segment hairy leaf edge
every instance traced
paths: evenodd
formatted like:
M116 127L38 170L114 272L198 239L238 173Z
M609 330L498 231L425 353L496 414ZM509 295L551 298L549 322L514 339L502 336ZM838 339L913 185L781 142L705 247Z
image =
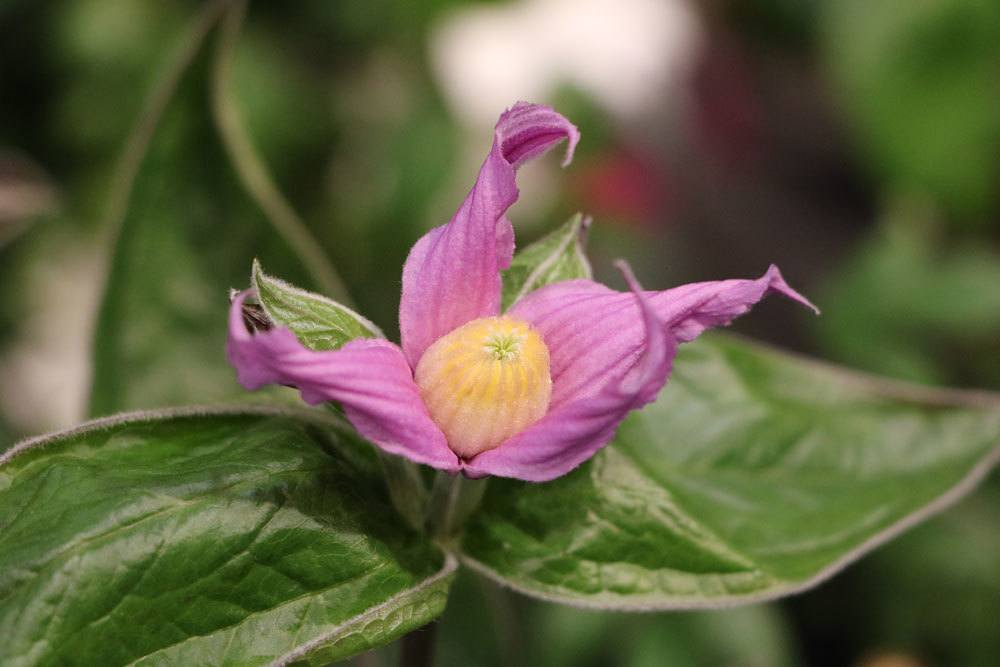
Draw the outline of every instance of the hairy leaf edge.
M304 658L308 658L309 654L339 640L346 635L350 635L354 629L370 621L377 620L387 611L392 611L407 603L411 597L418 596L425 591L451 578L457 570L459 563L457 558L450 551L443 551L445 559L441 569L437 572L410 589L398 593L387 600L348 620L343 623L299 646L270 663L268 667L284 667Z
M356 320L377 338L386 338L385 334L372 322L352 309L323 295L305 290L274 276L269 275L262 269L259 260L255 258L252 263L251 284L254 290L258 295L258 299L268 318L278 324L278 320L259 296L259 283L261 279L276 285L282 289L301 297L317 300L334 309L342 311Z
M792 581L785 585L746 595L722 596L712 599L678 598L657 600L644 597L633 602L622 596L597 596L593 599L569 596L542 586L534 588L508 578L481 562L463 553L459 555L462 564L504 587L534 598L584 609L641 612L720 609L771 601L807 591L824 582L860 558L918 524L950 507L969 493L1000 463L1000 443L973 466L958 483L926 505L907 515L873 536L803 581Z
M483 563L459 551L462 564L503 586L528 596L547 601L586 609L624 611L675 611L725 608L770 601L801 593L816 587L865 555L927 519L945 510L966 496L1000 463L1000 442L980 458L959 482L929 503L898 520L803 581L790 582L786 585L747 595L724 596L709 600L678 598L667 600L628 600L623 596L593 599L572 597L540 587L536 589L507 578ZM710 338L733 341L751 346L769 356L810 366L859 384L889 399L905 400L930 406L1000 410L1000 395L989 391L923 386L843 367L731 333L713 333Z
M1000 413L1000 392L983 389L973 389L924 385L900 379L892 378L844 366L799 352L789 350L730 331L722 332L717 331L703 334L702 338L738 343L752 348L772 358L793 362L829 373L842 380L853 382L888 399L910 401L928 406L982 409L991 409Z
M546 273L563 254L571 244L577 258L586 269L585 279L592 279L592 268L583 248L584 238L592 223L592 218L581 213L577 213L572 217L569 225L570 229L565 238L558 247L533 269L511 301L511 307L519 300L536 289L533 285L537 283L540 277Z
M330 412L305 408L262 405L234 404L219 404L215 405L170 407L148 410L130 411L87 421L73 427L59 431L30 437L15 444L0 456L0 466L5 465L24 452L41 447L61 439L74 437L97 431L108 430L121 425L151 422L176 418L230 416L262 416L291 417L330 427L341 432L354 433L353 429L342 419Z
M339 430L352 432L349 425L335 415L325 411L262 405L224 405L186 406L128 412L91 420L71 428L28 438L20 441L0 456L0 467L28 451L44 447L53 442L129 424L145 423L177 418L231 416L265 416L290 417L312 422ZM380 617L386 612L407 603L409 599L449 579L457 570L459 564L457 559L450 551L442 550L444 562L440 570L413 587L396 595L299 646L269 664L273 667L281 667L307 657L310 653L336 641L356 628Z

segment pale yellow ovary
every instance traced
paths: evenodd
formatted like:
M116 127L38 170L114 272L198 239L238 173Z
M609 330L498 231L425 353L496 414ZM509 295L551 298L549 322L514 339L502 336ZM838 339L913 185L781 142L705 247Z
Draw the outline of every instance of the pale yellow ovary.
M415 379L432 419L444 433L452 450L466 460L479 453L496 447L546 414L551 396L551 382L548 350L540 335L525 322L509 317L488 317L469 322L439 339L426 350L416 367Z

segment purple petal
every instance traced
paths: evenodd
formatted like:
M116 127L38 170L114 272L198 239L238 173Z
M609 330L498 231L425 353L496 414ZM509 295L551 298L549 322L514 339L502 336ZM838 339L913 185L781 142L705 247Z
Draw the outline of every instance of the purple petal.
M781 294L809 308L819 315L819 309L807 299L788 285L776 265L771 265L761 278L754 280L735 279L692 283L654 294L650 299L660 319L670 322L672 330L679 342L688 342L694 339L706 329L730 324L736 318L748 312L752 306L771 293Z
M277 328L253 334L248 331L242 319L243 302L250 292L246 290L233 301L230 312L227 357L236 370L239 382L247 389L254 390L268 384L290 385L299 389L304 400L311 405L331 400L341 404L347 417L362 435L390 453L452 472L459 470L458 457L448 448L444 435L432 421L420 397L409 366L399 348L384 339L361 339L352 341L336 351L314 351L304 347L289 329Z
M568 402L597 394L606 380L640 354L647 336L636 301L630 294L617 292L592 281L576 280L550 285L527 295L510 309L509 314L528 321L540 332L549 349L553 388L550 409L558 408ZM728 324L771 292L781 293L815 310L811 303L787 285L776 267L772 266L758 280L726 280L690 284L659 292L644 292L651 307L679 343L691 341L707 328Z
M632 289L632 295L628 295L638 313L642 330L641 353L614 371L611 381L604 382L596 393L580 399L567 402L553 409L538 422L494 449L482 453L466 464L465 471L471 476L496 475L538 482L550 480L565 474L591 457L612 439L620 423L629 412L653 400L668 378L676 349L676 342L669 329L657 316L648 297L644 294L626 266L621 266Z
M500 270L509 266L514 248L513 228L503 214L519 197L514 171L526 160L543 153L563 139L569 139L564 164L568 164L579 137L578 130L563 117L548 107L520 102L502 115L495 129L493 146L482 167L474 186L451 221L430 231L414 245L404 266L400 313L402 347L413 368L428 346L443 335L473 319L499 314L501 287Z

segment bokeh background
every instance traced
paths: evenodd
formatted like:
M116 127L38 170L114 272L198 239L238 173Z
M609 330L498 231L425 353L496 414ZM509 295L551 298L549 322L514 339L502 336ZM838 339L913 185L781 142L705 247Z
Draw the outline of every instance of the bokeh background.
M229 3L137 0L0 0L0 450L19 438L124 409L220 400L241 396L222 354L228 288L246 286L253 256L271 273L351 301L386 331L395 331L401 266L409 247L425 230L448 219L471 184L499 113L518 99L551 103L577 124L584 135L573 166L563 171L552 157L521 171L522 198L511 214L523 245L580 209L594 216L589 245L597 276L618 287L610 260L627 256L646 286L661 288L686 281L759 275L772 261L825 311L815 320L773 298L734 328L746 335L871 372L928 384L1000 389L1000 4L993 0L602 0L257 2L221 17ZM994 666L1000 664L1000 482L995 474L977 494L815 590L787 601L721 612L629 616L551 607L512 595L472 576L460 579L438 632L438 665L736 665ZM356 659L357 664L390 664L396 646ZM295 246L322 250L339 277L319 259L297 260Z

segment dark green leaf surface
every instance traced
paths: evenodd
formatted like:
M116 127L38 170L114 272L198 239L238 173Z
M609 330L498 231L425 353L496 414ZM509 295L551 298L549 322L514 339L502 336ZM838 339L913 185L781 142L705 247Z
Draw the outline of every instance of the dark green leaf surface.
M306 291L264 273L257 261L253 263L252 279L260 303L268 317L276 324L290 328L304 345L314 350L334 350L357 338L385 337L381 331L372 323L354 311L323 296Z
M191 665L324 664L386 642L433 619L443 609L453 564L421 536L406 529L389 504L372 450L315 413L257 410L253 412L167 413L111 419L19 446L0 461L0 664Z
M314 284L296 254L244 191L234 173L209 114L208 88L204 68L212 54L202 47L199 56L183 72L160 117L148 113L139 120L151 133L148 147L136 139L143 133L134 132L125 153L138 162L134 182L115 181L125 192L120 218L108 219L109 232L116 235L94 340L94 370L89 409L92 415L105 415L123 410L225 400L245 396L225 358L227 290L247 285L246 263L256 255L271 269L308 288ZM204 11L221 7L227 3L206 3Z
M544 485L492 479L480 513L470 521L462 546L469 565L525 593L578 605L612 608L689 608L721 606L777 597L808 588L871 549L963 495L1000 460L1000 399L993 395L935 391L858 376L727 337L711 335L681 349L672 378L658 401L626 420L613 444L570 475Z
M584 250L586 232L591 220L578 213L553 232L518 252L513 259L510 266L503 274L502 306L504 311L523 296L550 283L579 278L591 278L591 268Z

